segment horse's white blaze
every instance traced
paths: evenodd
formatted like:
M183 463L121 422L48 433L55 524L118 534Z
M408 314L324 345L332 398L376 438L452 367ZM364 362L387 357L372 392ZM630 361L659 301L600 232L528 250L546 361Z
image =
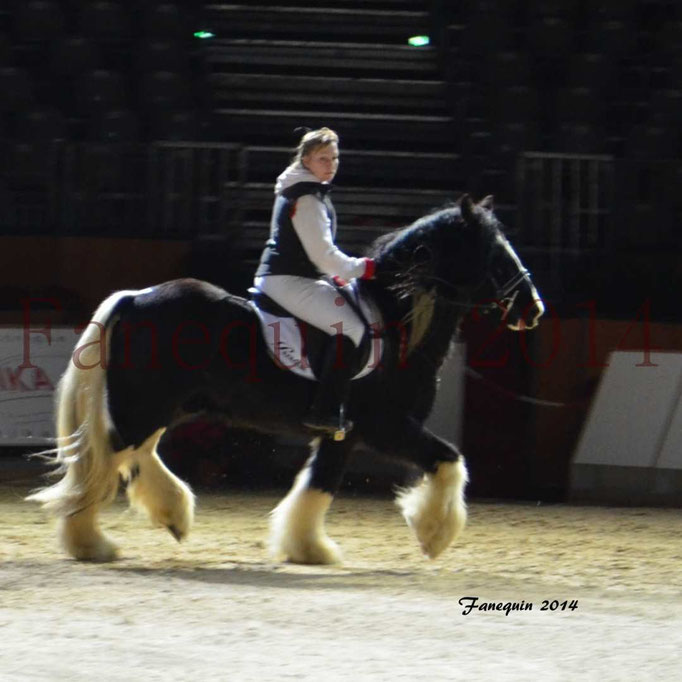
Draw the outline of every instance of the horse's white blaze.
M529 328L532 329L536 327L539 323L540 318L544 315L545 311L545 306L543 302L540 298L538 293L534 285L532 288L533 296L536 306L537 312Z
M323 491L309 488L310 474L309 462L297 476L293 486L287 495L271 513L269 547L271 555L276 558L283 558L295 563L310 564L331 564L341 561L341 553L336 543L327 536L324 526L324 519L333 499L331 494Z
M154 525L167 528L178 541L187 536L193 523L194 515L195 498L189 486L170 471L164 464L156 452L157 445L165 429L159 430L144 442L138 449L125 451L125 456L119 459L119 470L125 479L129 480L126 492L131 505L145 511Z
M455 462L441 462L435 474L426 474L418 485L399 492L396 500L409 526L415 534L425 555L432 559L436 558L449 546L462 531L466 523L467 513L464 497L464 489L468 480L467 470L462 456Z
M518 270L524 270L523 265L518 255L507 238L502 234L497 234L497 240L498 244L502 245L511 259L516 263Z
M535 305L535 314L530 324L526 324L522 319L516 324L511 324L507 325L510 330L515 331L531 330L537 326L540 318L544 315L545 307L534 284L531 283L531 297ZM502 244L510 258L512 259L520 270L524 269L523 264L511 244L501 233L497 238L498 243Z

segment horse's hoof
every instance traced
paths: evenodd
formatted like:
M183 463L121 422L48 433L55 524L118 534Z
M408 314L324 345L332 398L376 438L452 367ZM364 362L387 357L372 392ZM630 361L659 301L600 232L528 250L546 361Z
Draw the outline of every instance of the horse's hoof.
M66 547L67 552L74 558L79 561L102 563L110 562L118 559L119 551L117 546L113 543L105 539L95 543L71 545Z
M115 560L118 556L118 547L111 541L98 529L92 526L90 518L79 515L74 515L60 520L58 527L58 535L61 545L68 554L77 560L95 562L106 562Z
M435 559L452 543L459 533L458 529L452 514L448 514L441 519L439 523L429 523L415 529L420 545L423 554L430 559Z
M284 550L285 560L290 563L308 565L328 565L337 564L342 562L342 555L337 543L328 537L323 537L307 543L303 543L299 546L288 550Z
M174 524L167 525L168 530L178 542L181 542L185 536Z
M417 486L399 491L396 501L408 525L414 532L424 554L431 559L438 557L457 537L462 531L466 521L467 512L463 494L467 479L467 473L464 463L461 459L456 462L445 462L440 464L435 474L427 474Z

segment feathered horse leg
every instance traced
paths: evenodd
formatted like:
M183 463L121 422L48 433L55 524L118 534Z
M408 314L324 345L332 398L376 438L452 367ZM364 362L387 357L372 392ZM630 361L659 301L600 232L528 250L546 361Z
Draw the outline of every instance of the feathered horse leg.
M337 544L327 535L324 525L325 517L341 482L352 446L352 439L341 442L318 438L311 442L312 454L296 478L291 490L271 513L269 548L275 558L283 558L294 563L309 564L331 564L341 562L341 553Z
M110 296L99 307L78 342L72 358L58 386L56 412L57 448L47 452L57 468L55 473L64 475L57 483L34 492L27 499L40 502L49 511L58 516L58 534L62 545L71 556L79 560L109 561L117 556L116 546L99 530L97 517L100 510L111 502L118 489L118 461L111 443L110 433L112 428L106 400L106 365L108 354L108 339L112 315L122 300L133 296L135 292L122 291Z
M432 559L438 556L460 535L466 523L467 513L464 497L464 489L468 479L466 467L461 455L455 462L440 462L435 472L425 474L422 479L415 487L399 490L396 501L408 525L414 532L425 555Z
M120 467L121 474L127 482L126 492L131 505L145 510L154 526L165 527L179 541L186 537L193 523L195 498L189 486L170 471L164 464L157 453L158 442L166 429L160 429L142 444L139 448L132 450Z
M367 443L386 454L418 465L424 473L415 485L398 491L396 501L409 527L413 530L424 554L432 559L440 555L458 536L465 526L467 515L464 493L468 478L464 458L453 445L433 434L412 418L399 420L386 418L377 429L365 434Z

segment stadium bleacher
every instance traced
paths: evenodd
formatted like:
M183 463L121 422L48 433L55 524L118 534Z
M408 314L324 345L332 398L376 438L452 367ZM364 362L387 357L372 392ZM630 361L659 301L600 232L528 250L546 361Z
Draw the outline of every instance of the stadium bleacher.
M69 222L79 212L62 206L92 190L75 186L74 167L86 167L97 155L86 151L87 144L110 144L109 153L123 160L154 156L152 146L162 142L240 145L242 165L226 165L224 178L207 169L216 184L209 196L217 196L221 182L234 198L241 192L269 208L269 197L262 191L286 163L299 126L329 125L340 131L344 159L338 179L342 221L349 225L372 224L365 238L466 191L495 190L506 218L515 219L517 161L523 152L610 154L616 159L675 159L681 147L676 127L682 103L676 80L682 62L680 9L672 0L632 0L600 3L539 0L529 3L488 0L452 3L435 0L344 0L316 8L285 0L250 4L207 2L30 0L3 4L0 13L0 135L6 159L2 166L3 225L8 231L110 234L113 221ZM180 237L193 238L199 231L228 229L217 224L193 224L191 218ZM144 164L131 161L130 172L142 173L133 185L144 190L148 181ZM254 234L244 241L254 247L262 235L262 219L244 226ZM377 201L373 210L361 201L344 201L356 189ZM152 225L115 229L154 235ZM126 188L107 187L125 204ZM409 37L430 36L421 46L409 45ZM125 212L143 222L150 210ZM131 206L140 207L139 191L130 194ZM72 192L55 197L64 186Z

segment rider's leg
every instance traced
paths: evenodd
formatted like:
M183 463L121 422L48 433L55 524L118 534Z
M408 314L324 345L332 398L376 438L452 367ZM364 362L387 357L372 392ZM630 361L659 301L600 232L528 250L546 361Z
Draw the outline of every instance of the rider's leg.
M349 390L350 380L357 370L357 351L365 332L364 324L345 299L330 282L291 276L270 276L257 279L256 286L295 316L331 335L323 356L321 367L317 369L319 384L304 423L312 429L335 433L339 439L352 425L344 419L343 409Z
M356 347L360 345L365 331L363 323L344 298L331 283L323 280L314 280L302 277L285 275L274 275L256 278L255 286L278 304L298 318L320 329L331 336L335 336L340 333L351 339Z
M350 388L350 382L356 371L356 363L357 350L352 341L344 336L339 335L328 339L322 360L322 364L318 370L318 384L316 388L314 397L303 424L312 429L337 434L337 438L342 439L344 433L352 429L352 423L345 418L345 406Z

